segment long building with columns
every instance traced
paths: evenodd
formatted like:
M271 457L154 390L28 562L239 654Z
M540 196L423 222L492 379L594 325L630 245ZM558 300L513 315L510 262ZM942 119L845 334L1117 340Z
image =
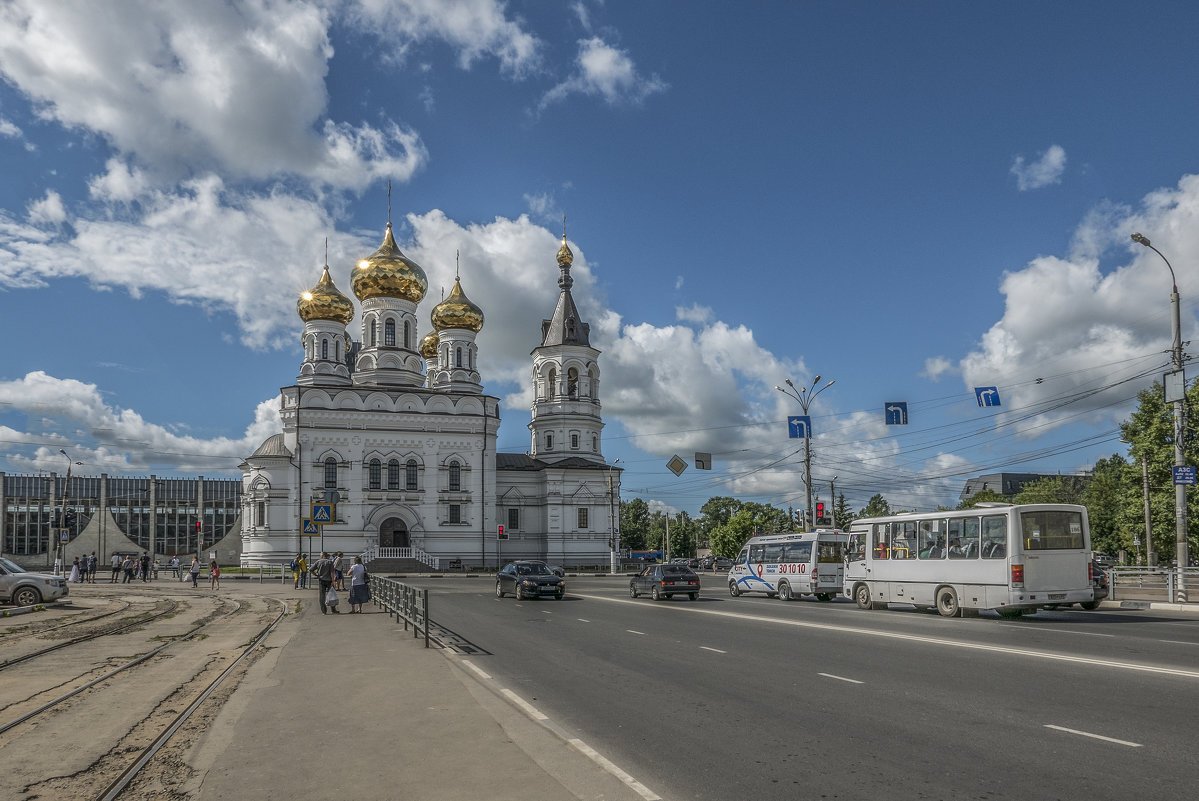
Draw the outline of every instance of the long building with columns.
M571 565L608 564L619 513L620 470L603 459L599 351L591 346L589 325L581 319L571 292L573 254L564 235L557 256L559 296L551 315L532 336L530 380L534 389L528 453L496 453L500 401L482 390L484 359L475 341L485 322L483 310L468 298L459 276L445 299L431 307L428 330L422 337L418 311L429 287L424 270L398 248L388 221L381 246L350 269L349 285L362 310L358 340L346 330L355 315L355 304L336 287L327 263L315 286L301 295L296 306L303 323L303 358L294 384L281 388L282 432L265 440L243 463L242 564L284 564L298 552L338 551L419 560L430 565L494 566L516 558L538 558Z

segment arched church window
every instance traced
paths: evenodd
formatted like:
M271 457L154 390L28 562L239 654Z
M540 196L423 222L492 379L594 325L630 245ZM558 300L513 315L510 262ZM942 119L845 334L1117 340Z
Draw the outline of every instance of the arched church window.
M324 479L323 483L324 487L329 489L336 488L338 484L337 477L337 459L330 457L324 461Z
M598 452L598 437L593 434L592 441L592 452Z
M571 434L571 449L579 449L579 434Z
M321 343L321 360L328 360L328 340L322 338Z
M373 490L377 490L381 488L381 464L379 459L372 459L369 465L369 488Z
M597 390L596 386L597 380L596 372L594 368L588 368L588 385L586 395L589 397L593 398L597 397Z
M405 348L411 348L411 340L412 338L411 325L410 321L404 320L404 333L403 340Z
M548 375L549 390L548 394L550 398L556 397L558 393L557 390L557 369L551 368Z
M369 330L370 338L370 346L374 348L377 344L377 339L376 332L377 334L376 324L377 326L376 320L372 319L370 322Z
M406 473L405 477L406 483L406 489L410 491L416 491L418 488L418 465L415 459L409 459L406 464Z
M395 321L391 319L385 320L384 333L385 346L393 347L396 343Z
M573 399L578 397L578 370L572 367L568 369L567 380L567 396Z
M462 351L461 347L456 348L455 363L455 368L462 368L463 366Z
M388 462L387 485L387 490L398 490L400 479L400 465L398 460L393 459Z
M457 461L451 461L449 465L449 491L461 491L461 467Z
M546 450L548 451L553 449L553 436L552 432L546 432Z

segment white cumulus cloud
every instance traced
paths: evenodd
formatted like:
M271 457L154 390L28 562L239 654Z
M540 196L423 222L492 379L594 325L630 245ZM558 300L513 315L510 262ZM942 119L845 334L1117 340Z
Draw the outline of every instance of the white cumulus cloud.
M58 224L67 220L67 214L61 196L53 190L48 190L43 197L30 203L28 207L28 220L34 224Z
M949 360L940 356L925 359L924 368L921 375L935 381L939 380L943 375L954 369L953 363Z
M1016 156L1010 170L1017 178L1017 186L1020 191L1032 190L1059 183L1064 172L1067 159L1066 152L1061 146L1053 144L1034 161L1027 161L1023 155Z
M665 91L669 86L656 75L644 76L638 72L633 61L626 51L608 44L597 36L579 41L579 49L576 59L576 69L572 75L546 92L538 106L542 110L572 94L579 94L602 97L610 106L622 102L639 103L651 95Z

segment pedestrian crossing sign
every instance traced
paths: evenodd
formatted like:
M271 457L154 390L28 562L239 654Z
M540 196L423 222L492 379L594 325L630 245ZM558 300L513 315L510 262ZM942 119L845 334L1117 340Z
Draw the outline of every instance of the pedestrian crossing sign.
M332 512L333 506L330 504L312 504L312 519L315 523L319 524L332 522Z
M302 521L302 533L305 535L318 535L320 531L319 527L314 520L305 517Z

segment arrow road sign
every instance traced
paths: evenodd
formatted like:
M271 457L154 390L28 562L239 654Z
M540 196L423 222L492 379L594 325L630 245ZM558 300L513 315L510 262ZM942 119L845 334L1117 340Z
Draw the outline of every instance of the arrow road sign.
M811 424L809 416L789 416L787 419L790 438L809 438L811 435Z
M974 389L978 406L983 407L997 407L1001 406L1000 398L998 390L996 386L988 387L975 387Z
M319 526L311 519L305 517L302 521L302 533L305 535L317 535L320 533Z
M705 470L712 470L712 453L695 452L695 465L696 469Z
M907 402L886 402L884 406L885 414L885 423L888 425L908 425L908 419Z

